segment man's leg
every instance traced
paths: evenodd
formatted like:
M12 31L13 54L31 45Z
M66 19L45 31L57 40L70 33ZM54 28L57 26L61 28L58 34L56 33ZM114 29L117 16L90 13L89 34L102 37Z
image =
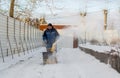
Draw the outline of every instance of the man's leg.
M43 64L46 64L46 62L48 58L48 53L47 52L43 52Z
M52 54L51 50L50 52L51 49L50 48L46 48L47 50L47 52L44 52L43 55L43 64L47 64L47 61Z
M47 52L43 52L43 64L47 64L47 61L50 54L49 50L50 52L50 49L48 48L46 48Z

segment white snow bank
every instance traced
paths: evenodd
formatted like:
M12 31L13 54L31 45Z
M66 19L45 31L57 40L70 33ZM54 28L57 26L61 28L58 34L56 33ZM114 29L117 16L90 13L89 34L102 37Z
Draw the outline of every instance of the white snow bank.
M105 53L109 53L111 50L112 49L116 51L118 50L114 47L108 46L100 46L96 45L84 44L80 44L79 46L86 48L91 49L98 52Z

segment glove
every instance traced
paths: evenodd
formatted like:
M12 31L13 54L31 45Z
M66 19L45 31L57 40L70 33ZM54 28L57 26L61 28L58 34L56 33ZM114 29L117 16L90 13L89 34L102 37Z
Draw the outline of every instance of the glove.
M53 44L50 50L52 52L54 52L56 48L56 43L53 43Z

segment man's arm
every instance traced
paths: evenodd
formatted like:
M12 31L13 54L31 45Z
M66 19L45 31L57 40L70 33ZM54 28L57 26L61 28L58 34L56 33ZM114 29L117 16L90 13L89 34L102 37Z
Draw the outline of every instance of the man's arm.
M59 34L57 30L55 28L56 36L56 41L58 39L60 35Z
M43 36L43 40L46 44L47 42L47 40L46 31L44 31Z

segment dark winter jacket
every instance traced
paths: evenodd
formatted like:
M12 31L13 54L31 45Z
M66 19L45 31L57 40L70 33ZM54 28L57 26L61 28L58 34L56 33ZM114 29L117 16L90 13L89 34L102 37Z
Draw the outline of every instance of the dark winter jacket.
M53 43L58 39L59 35L59 34L55 28L51 28L53 29L46 29L43 34L43 41L48 45L45 47L50 48L51 48Z

